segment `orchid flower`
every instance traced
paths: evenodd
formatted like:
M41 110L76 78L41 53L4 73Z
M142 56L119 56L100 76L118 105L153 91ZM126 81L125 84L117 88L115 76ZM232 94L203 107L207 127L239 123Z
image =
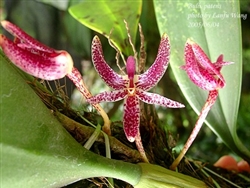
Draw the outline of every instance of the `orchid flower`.
M132 56L127 57L126 66L127 75L120 75L113 71L109 65L106 62L104 58L101 43L98 37L96 35L92 42L92 58L95 69L107 85L114 89L111 91L106 91L96 95L86 100L92 104L97 104L101 102L111 102L118 101L124 99L124 110L123 121L124 131L127 138L130 142L134 142L136 138L139 134L140 114L140 107L139 102L140 100L146 103L151 104L155 104L166 107L171 108L181 108L185 106L182 104L164 97L158 94L147 92L157 84L164 74L168 66L169 62L170 47L169 40L165 33L162 37L159 47L157 56L155 61L147 71L140 75L136 75L136 59Z
M218 96L218 90L226 86L225 80L220 72L222 66L232 64L232 62L227 62L223 61L223 55L220 55L215 63L212 63L200 46L194 42L188 39L185 46L185 60L186 64L180 67L186 71L188 76L192 82L202 89L209 91L208 97L202 109L197 121L191 134L178 157L175 160L170 167L173 170L175 170L181 160L193 142L202 126L208 113L214 104Z
M71 56L65 51L57 51L42 44L37 41L28 35L19 28L13 24L7 21L2 21L1 23L4 28L16 37L14 42L10 40L1 34L0 37L0 45L2 49L5 54L11 61L15 63L15 65L27 73L39 78L47 80L53 80L63 78L67 74L71 72L73 68L73 62Z
M48 80L53 80L62 78L66 76L71 79L80 92L86 97L84 98L89 98L92 96L83 81L80 73L77 69L73 67L73 61L69 53L65 51L58 51L47 46L37 41L19 28L15 25L7 21L2 21L1 23L4 28L15 37L14 42L9 39L0 33L0 45L3 51L8 58L18 67L25 72L31 75L41 79ZM104 126L103 128L106 133L110 134L110 121L106 113L99 104L92 104L102 116L104 120Z

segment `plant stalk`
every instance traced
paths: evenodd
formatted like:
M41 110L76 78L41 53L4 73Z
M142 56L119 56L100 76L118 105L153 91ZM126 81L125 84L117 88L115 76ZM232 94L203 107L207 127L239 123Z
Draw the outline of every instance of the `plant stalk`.
M92 95L84 83L81 75L79 71L74 67L71 72L72 73L67 74L67 76L74 84L77 88L83 95L86 99L88 99L93 96ZM104 125L102 129L103 131L109 135L111 135L110 125L111 123L109 118L107 114L102 107L98 104L92 104L93 107L99 112L102 117L104 121Z
M205 121L207 115L211 108L214 104L217 98L218 94L218 90L211 90L213 91L209 91L209 94L207 99L202 109L197 121L191 134L188 139L179 155L174 161L170 167L171 170L175 170L178 165L188 150L189 148L192 144L194 140L198 134L202 126L204 121Z

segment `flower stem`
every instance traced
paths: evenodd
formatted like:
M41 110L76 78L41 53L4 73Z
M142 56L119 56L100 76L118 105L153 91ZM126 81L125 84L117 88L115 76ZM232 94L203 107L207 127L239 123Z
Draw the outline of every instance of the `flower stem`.
M191 134L188 139L179 155L174 161L170 167L171 170L175 170L178 165L188 150L189 148L192 144L194 140L199 132L208 113L215 102L217 98L218 94L218 90L214 90L210 91L207 99L206 102L203 107L197 121Z
M92 95L88 89L83 81L82 77L79 71L74 67L71 72L72 73L67 74L67 76L74 84L77 88L83 95L86 99L89 99ZM103 131L109 135L111 135L110 125L110 121L108 116L107 114L102 107L98 104L92 104L93 107L99 112L102 117L104 121Z
M141 139L140 131L138 131L138 133L136 137L135 136L135 140L136 146L144 162L149 163L148 159L145 152Z

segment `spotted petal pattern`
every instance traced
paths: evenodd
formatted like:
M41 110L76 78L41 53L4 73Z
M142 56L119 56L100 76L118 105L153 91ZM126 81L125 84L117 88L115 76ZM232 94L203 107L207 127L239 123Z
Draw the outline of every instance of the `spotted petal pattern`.
M188 40L185 47L185 58L186 64L180 67L186 71L191 81L199 87L205 90L211 91L216 89L223 88L225 85L225 81L223 77L220 72L220 69L225 65L231 64L233 62L225 62L223 61L223 57L222 55L218 57L217 62L213 63L212 64L210 60L205 53L200 47L199 45L190 40Z
M103 92L92 97L86 100L90 103L93 104L97 104L103 102L113 102L118 101L123 99L127 96L127 92L128 93L126 89L121 89L123 90L107 91Z
M71 72L73 68L73 61L70 55L65 51L58 51L51 49L40 43L28 35L19 28L13 24L7 21L2 21L1 23L6 30L11 32L15 37L21 37L16 39L17 43L10 40L3 35L0 35L0 45L3 51L14 64L21 69L26 72L36 77L47 80L53 80L63 78L67 74Z
M83 95L87 99L92 96L87 88L84 83L82 77L80 73L77 69L73 67L73 62L71 56L65 51L58 51L48 47L40 43L13 24L7 21L2 21L1 23L4 28L16 37L14 42L8 39L4 36L0 34L0 45L2 49L5 54L13 63L24 71L36 77L47 80L53 80L57 79L62 78L66 76L71 80ZM104 122L103 130L110 135L110 121L106 113L99 104L93 104L93 106L100 114L103 118Z
M103 52L100 40L97 36L95 36L92 42L92 59L94 66L96 70L100 76L106 83L107 85L116 90L124 88L125 84L126 86L127 81L124 80L122 76L113 71L109 65L106 62L103 55Z
M167 68L169 60L170 47L169 40L166 34L164 34L161 40L156 60L153 64L144 74L140 75L135 75L136 71L135 66L136 61L133 56L129 56L127 60L126 65L127 76L123 76L119 75L113 71L105 61L103 55L101 44L97 36L93 39L92 48L92 57L95 68L102 78L108 85L115 90L101 93L88 99L91 104L96 104L102 102L109 102L116 101L120 100L124 98L124 114L123 119L124 131L128 140L133 143L138 134L140 122L140 113L139 100L151 104L155 104L171 108L180 108L184 107L184 105L166 98L157 94L145 92L155 86L161 78L165 72Z
M225 81L223 77L220 72L222 66L232 64L232 62L223 62L223 55L220 55L215 63L212 63L205 53L200 47L199 45L190 40L187 40L185 48L185 58L186 64L180 68L184 69L187 72L188 76L192 82L202 89L209 91L208 97L200 113L197 121L192 132L180 153L178 157L174 161L170 167L170 169L175 170L177 166L180 162L186 153L196 137L200 130L209 112L216 101L219 93L218 90L225 86Z
M17 37L16 41L20 42L18 43L22 43L27 44L25 45L30 47L28 48L35 49L41 51L50 53L54 53L55 51L55 50L43 44L38 41L34 40L34 38L33 38L23 31L18 27L10 22L9 22L5 20L1 22L1 25L11 34L16 37Z
M181 108L185 107L184 105L176 101L171 100L160 95L159 94L151 93L141 90L136 90L136 96L142 101L149 104L155 104L169 108Z
M203 68L209 71L209 73L217 76L222 82L225 83L225 81L219 70L216 69L214 65L210 60L205 53L200 47L199 45L193 42L194 43L191 43L192 48L193 52L194 53L197 60L202 67ZM224 87L224 85L223 83L223 87Z
M165 34L163 34L159 47L158 52L156 59L149 69L144 73L140 75L139 76L137 86L137 88L144 90L148 90L154 87L160 80L164 74L167 68L169 63L170 47L169 39L167 35Z
M140 114L139 99L135 96L127 96L129 97L125 98L124 108L124 112L123 121L124 131L128 140L131 142L134 142L136 135L138 134L140 122Z

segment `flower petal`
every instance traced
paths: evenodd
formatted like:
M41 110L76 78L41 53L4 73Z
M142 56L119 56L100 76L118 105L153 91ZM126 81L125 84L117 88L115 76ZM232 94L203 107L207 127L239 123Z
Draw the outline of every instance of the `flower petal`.
M109 91L103 92L101 93L91 97L86 100L91 104L96 104L102 102L113 102L121 100L125 98L127 94L128 93L126 89L121 90Z
M124 131L127 138L130 142L134 142L135 138L137 135L139 130L140 120L140 112L139 99L135 96L129 96L125 99L124 108L124 114L123 121Z
M219 72L223 66L227 65L234 64L234 62L227 62L223 61L223 55L221 54L217 59L217 60L214 64L215 67Z
M193 42L193 41L190 40L186 41L190 44L191 44L193 52L196 58L198 63L212 75L214 75L218 77L221 81L221 82L225 83L225 81L223 77L218 69L216 69L215 65L212 63L211 62L205 53L198 44ZM216 60L222 60L223 56L222 57L218 56L220 57Z
M144 102L150 104L154 104L170 108L181 108L185 107L184 105L176 101L171 100L158 94L146 92L147 91L137 90L136 89L136 94L139 99Z
M200 66L199 65L195 55L193 51L192 46L189 42L189 40L186 44L185 49L185 60L186 64L183 66L180 67L185 70L187 73L191 81L199 87L205 90L209 90L210 91L218 88L218 82L214 75L211 75L209 71Z
M23 42L27 44L26 46L30 46L28 47L41 51L50 53L54 53L55 51L54 49L50 48L43 44L39 42L20 29L20 28L8 21L4 20L5 21L1 21L1 25L10 33L14 36L16 36L21 43Z
M67 74L71 72L73 68L73 61L70 55L65 51L59 51L53 54L53 57L47 56L42 56L38 54L32 53L23 49L18 47L18 45L14 43L3 35L0 35L0 45L2 49L8 58L18 67L27 73L32 75L41 79L49 80L53 80L62 78Z
M126 85L127 81L124 80L122 76L113 71L109 65L106 62L104 58L101 44L100 40L96 35L93 39L92 44L92 60L96 70L100 76L106 83L107 85L116 90L121 89L122 89L127 86Z
M149 69L144 73L140 75L139 76L137 86L137 88L144 90L148 90L155 86L157 84L164 74L167 68L169 63L170 47L169 39L167 35L165 34L163 34L159 47L158 52L156 59Z

